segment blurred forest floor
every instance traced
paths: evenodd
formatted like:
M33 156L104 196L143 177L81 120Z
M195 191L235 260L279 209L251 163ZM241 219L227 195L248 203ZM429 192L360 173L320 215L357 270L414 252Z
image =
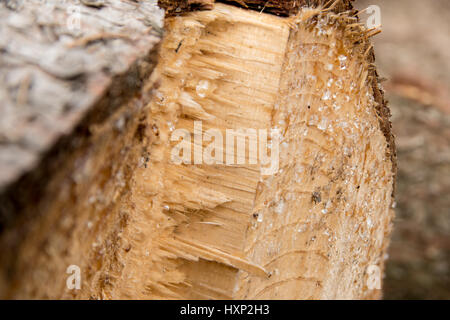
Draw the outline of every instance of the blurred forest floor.
M382 33L374 38L377 63L380 76L388 79L383 83L392 113L393 128L396 138L398 157L398 170L396 200L396 217L384 284L384 299L450 299L450 278L449 274L450 258L450 94L450 1L446 0L423 1L419 0L362 0L355 3L360 10L372 5L378 5L381 10ZM368 18L368 14L361 13L360 17L363 22Z

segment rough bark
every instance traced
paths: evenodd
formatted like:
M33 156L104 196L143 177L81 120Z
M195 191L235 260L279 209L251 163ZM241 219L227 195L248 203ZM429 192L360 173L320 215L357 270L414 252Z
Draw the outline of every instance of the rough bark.
M9 254L2 256L3 296L10 297L54 298L125 298L204 299L208 298L277 299L377 298L381 290L367 288L368 267L374 265L382 270L393 216L391 206L395 172L395 158L388 114L372 63L373 55L367 32L350 13L337 14L322 8L300 10L297 15L286 18L216 3L209 11L192 12L165 20L166 31L155 72L144 83L144 90L155 86L152 97L138 97L120 105L122 110L144 103L144 107L132 115L126 127L114 134L114 117L92 131L88 148L76 148L64 167L57 170L37 204L26 209L37 212L39 217L30 222L19 221L4 233L0 241ZM171 141L173 129L184 129L194 134L194 121L202 121L202 134L209 129L278 128L282 134L279 170L273 175L264 175L259 164L249 164L249 156L241 166L174 164L170 157L177 141ZM69 290L66 286L66 267L77 264L82 270L82 290ZM17 236L24 225L28 226L20 242Z

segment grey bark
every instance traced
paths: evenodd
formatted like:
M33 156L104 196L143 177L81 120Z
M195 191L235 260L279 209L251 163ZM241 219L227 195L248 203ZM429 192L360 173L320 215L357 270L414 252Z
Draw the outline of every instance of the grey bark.
M57 1L35 0L0 0L0 224L0 231L24 202L39 198L39 190L58 165L58 161L64 161L64 155L88 138L90 124L104 121L120 105L139 92L143 79L152 72L157 53L157 45L161 37L163 11L156 6L156 1L92 0L61 0Z

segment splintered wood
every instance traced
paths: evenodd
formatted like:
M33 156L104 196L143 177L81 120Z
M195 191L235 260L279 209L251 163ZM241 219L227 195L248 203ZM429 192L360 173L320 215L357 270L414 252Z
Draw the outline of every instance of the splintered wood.
M158 66L153 77L157 82L144 122L140 124L140 147L143 151L127 184L128 190L105 225L100 221L85 233L91 247L66 243L71 263L79 265L84 276L80 290L69 290L61 283L41 283L38 275L48 272L44 264L37 264L32 283L22 280L10 293L13 297L179 299L326 299L379 298L380 287L372 285L371 272L378 269L382 275L393 213L391 206L395 171L392 141L382 99L371 61L371 48L365 31L352 16L314 9L304 9L289 19L221 4L215 4L214 9L166 19ZM278 171L265 175L260 164L251 163L247 145L244 165L193 163L174 164L172 151L179 141L171 136L179 129L193 136L204 135L199 145L193 144L191 150L205 149L212 141L205 138L213 128L222 132L247 128L280 130ZM52 264L53 272L65 275L68 259L53 255L47 265ZM84 208L76 205L69 214L78 215ZM225 145L214 154L222 153L225 160L227 151ZM56 236L46 235L48 243L56 241ZM201 121L201 131L196 130L196 121Z

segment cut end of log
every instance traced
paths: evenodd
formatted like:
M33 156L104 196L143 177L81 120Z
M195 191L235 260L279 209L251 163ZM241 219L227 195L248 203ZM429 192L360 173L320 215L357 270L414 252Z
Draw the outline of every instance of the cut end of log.
M166 33L161 45L157 68L143 86L143 92L152 92L151 96L115 141L111 141L111 126L97 127L91 150L81 166L76 153L65 170L74 174L90 172L75 183L56 179L37 207L29 208L40 212L39 218L29 222L28 232L18 247L19 255L2 260L3 287L0 281L0 293L8 297L134 299L359 299L380 297L380 287L371 282L371 270L383 271L393 216L392 202L395 174L395 147L390 129L389 114L374 66L370 35L351 13L332 11L338 5L347 6L347 0L316 8L302 8L302 1L239 1L242 5L254 8L260 3L271 8L261 13L211 1L159 1L176 14L177 2L190 5L177 11L182 12L198 7L208 9L165 18ZM243 164L231 165L224 163L231 150L217 143L220 136L226 137L226 130L276 130L280 133L278 145L272 136L272 155L279 146L277 169L267 175L261 163L251 161L250 143L246 144ZM223 158L223 163L196 163L195 155L178 164L173 161L173 151L183 136L174 137L174 131L189 136L189 150L204 150L214 145L214 159ZM72 264L80 266L84 283L79 291L66 288L66 267ZM2 234L1 244L11 244L22 224ZM275 16L264 12L279 13L290 17Z

